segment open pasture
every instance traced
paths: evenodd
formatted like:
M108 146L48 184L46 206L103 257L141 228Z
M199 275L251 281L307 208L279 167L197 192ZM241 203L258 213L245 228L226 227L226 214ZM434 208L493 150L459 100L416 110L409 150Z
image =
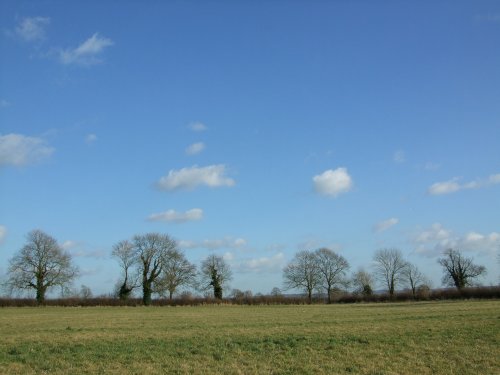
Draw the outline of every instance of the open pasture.
M431 302L382 304L245 306L213 305L194 307L104 307L72 308L56 307L0 309L0 374L53 374L86 373L127 374L166 373L182 374L197 373L248 374L349 374L500 374L500 301Z

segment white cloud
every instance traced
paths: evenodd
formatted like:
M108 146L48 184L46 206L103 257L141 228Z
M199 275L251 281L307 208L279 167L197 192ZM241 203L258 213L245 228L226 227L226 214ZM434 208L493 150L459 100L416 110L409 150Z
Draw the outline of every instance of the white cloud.
M400 150L399 150L395 152L393 156L393 161L397 163L402 163L406 161L405 155L404 151Z
M283 252L279 252L279 253L273 256L267 257L263 257L255 258L244 260L238 265L236 267L238 271L243 273L247 272L252 273L273 273L281 271L285 265L286 261L285 256Z
M221 239L206 239L202 241L198 241L182 240L178 241L179 247L183 249L192 249L203 248L211 250L226 249L239 249L244 248L247 244L247 240L243 238L235 238L228 236Z
M197 221L203 219L203 210L198 208L194 208L189 210L185 212L178 212L174 210L168 210L164 212L159 213L155 213L149 216L148 221L158 221L178 223L182 223L190 221Z
M451 231L446 229L439 223L434 223L430 228L421 232L414 238L417 243L424 243L440 241L445 241L449 239L451 235Z
M473 231L468 232L464 235L456 235L450 230L445 228L439 223L434 223L430 229L422 231L415 236L412 241L416 246L415 252L420 255L430 257L440 256L446 250L451 248L467 252L473 252L483 254L494 254L500 247L500 233L496 232L492 232L489 234L484 234Z
M399 219L395 218L391 218L377 223L373 226L373 231L377 232L378 233L385 231L397 224L399 223Z
M489 183L494 184L500 184L500 174L496 174L494 175L490 175L488 179Z
M196 142L198 143L191 144L191 145L187 147L185 151L187 155L195 155L201 153L205 148L205 144L202 142Z
M429 194L434 195L439 195L452 193L457 191L461 189L461 187L457 181L456 177L455 179L450 180L445 182L441 182L435 183L429 187L428 192Z
M5 239L5 238L7 234L7 228L5 226L1 225L0 226L0 244L2 244Z
M220 164L203 167L194 166L189 168L183 168L179 170L170 170L167 176L162 176L157 184L160 189L169 191L182 190L191 190L201 185L204 185L212 188L217 187L226 186L230 187L235 185L235 181L233 179L226 176L226 169L225 165Z
M102 59L99 57L106 47L113 46L114 42L110 39L98 35L100 34L96 33L74 49L68 49L60 51L60 55L59 55L61 63L65 64L92 65L97 64L102 62Z
M75 241L70 240L66 240L68 241L63 242L61 246L64 250L70 250L75 248L81 245L80 243Z
M0 108L6 108L11 106L11 103L8 101L4 99L0 99Z
M202 132L208 130L208 128L204 123L197 121L189 124L188 123L188 128L195 132Z
M30 137L19 134L9 134L5 135L0 135L0 166L4 165L21 166L36 163L50 156L54 152L54 148L49 147L44 140L34 137Z
M96 134L89 134L87 135L86 135L85 139L85 143L90 144L95 142L96 140L97 142L98 136L97 138Z
M448 181L435 183L428 188L428 193L432 195L440 195L453 193L462 190L478 189L488 187L493 185L500 184L500 174L490 175L487 179L479 179L471 181L466 183L460 184L459 181L460 179L456 177Z
M334 170L327 170L321 174L313 177L314 187L316 192L320 194L333 197L337 197L339 194L348 192L352 189L353 183L351 176L348 173L346 168L341 167Z
M441 165L438 163L431 162L427 162L424 166L424 169L428 171L434 171L439 169Z
M18 25L15 29L15 34L25 41L32 42L45 39L45 30L46 26L50 24L50 18L46 17L28 17L23 19L22 19Z

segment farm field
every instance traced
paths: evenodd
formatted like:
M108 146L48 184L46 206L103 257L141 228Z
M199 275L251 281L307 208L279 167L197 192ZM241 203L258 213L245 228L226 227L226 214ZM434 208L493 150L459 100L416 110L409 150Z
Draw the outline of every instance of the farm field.
M284 374L496 374L500 373L500 301L429 302L382 304L245 306L215 305L192 307L96 307L78 308L56 307L0 309L0 374L60 374L79 373L133 374L160 373Z

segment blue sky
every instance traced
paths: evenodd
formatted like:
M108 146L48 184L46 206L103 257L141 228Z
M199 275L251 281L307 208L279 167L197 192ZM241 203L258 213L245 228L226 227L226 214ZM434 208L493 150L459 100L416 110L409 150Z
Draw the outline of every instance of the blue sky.
M5 276L8 260L24 245L27 232L38 227L55 237L72 255L83 273L74 285L86 284L97 294L110 292L119 276L118 264L109 257L114 243L140 233L161 232L175 237L190 260L197 264L210 253L223 254L235 272L231 287L265 293L282 284L282 269L297 251L327 246L346 257L354 271L361 266L369 270L374 252L382 247L397 247L439 287L442 274L436 260L444 249L454 246L487 267L488 275L481 281L487 285L499 281L500 221L500 4L496 1L371 2L365 1L279 1L239 2L225 1L121 2L2 1L0 8L0 276Z

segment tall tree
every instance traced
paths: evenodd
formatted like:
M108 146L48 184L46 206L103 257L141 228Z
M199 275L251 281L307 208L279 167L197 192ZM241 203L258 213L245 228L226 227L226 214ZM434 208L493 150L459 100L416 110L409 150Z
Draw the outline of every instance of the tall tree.
M371 274L362 268L361 268L352 276L352 283L354 287L354 292L362 294L366 296L368 295L372 295L373 291L373 278Z
M306 292L308 297L308 302L311 303L313 290L319 286L320 282L320 275L317 260L315 254L309 251L299 251L289 264L283 269L284 284L287 289L300 289Z
M201 264L201 288L205 290L212 289L214 297L217 299L222 299L223 295L223 290L228 287L228 283L232 278L232 273L230 267L223 258L223 257L212 254L207 257Z
M425 276L421 273L416 265L409 263L408 262L402 273L403 279L406 281L412 292L413 298L417 297L416 296L417 289L425 280Z
M444 252L444 257L439 259L438 262L443 268L444 273L443 280L443 284L456 287L457 289L461 289L467 286L473 285L475 279L487 273L484 266L474 264L472 259L470 258L463 257L460 251L452 249L449 249Z
M320 279L319 284L326 292L328 297L328 303L331 303L331 298L334 288L339 287L345 287L347 283L345 276L350 266L347 260L342 256L327 248L319 248L314 254L316 258L318 271Z
M60 247L55 239L49 235L39 230L33 230L27 236L27 243L10 261L8 271L8 284L11 289L30 290L32 289L36 291L36 299L38 303L44 303L46 292L52 288L58 286L63 288L71 283L78 273L77 267L73 266L71 262L71 256Z
M118 260L119 264L122 269L123 273L123 281L119 283L118 292L118 297L123 300L127 300L133 290L137 285L137 280L130 280L130 273L137 261L138 260L136 256L134 247L132 243L128 240L124 240L119 242L113 246L112 256Z
M393 297L397 284L403 279L403 272L406 266L406 262L403 258L402 252L398 249L379 249L374 256L374 263L375 274L378 279L386 285L390 296Z
M146 233L148 234L134 236L133 243L135 254L138 260L139 270L142 278L143 300L144 305L151 305L152 295L154 289L154 284L159 278L163 270L164 270L165 262L168 252L174 250L176 247L176 242L167 235L156 233Z
M196 279L196 266L188 261L183 253L175 248L166 253L164 261L163 272L159 279L157 280L155 288L158 293L163 294L166 290L169 295L169 299L172 300L174 294L180 286L194 286Z

